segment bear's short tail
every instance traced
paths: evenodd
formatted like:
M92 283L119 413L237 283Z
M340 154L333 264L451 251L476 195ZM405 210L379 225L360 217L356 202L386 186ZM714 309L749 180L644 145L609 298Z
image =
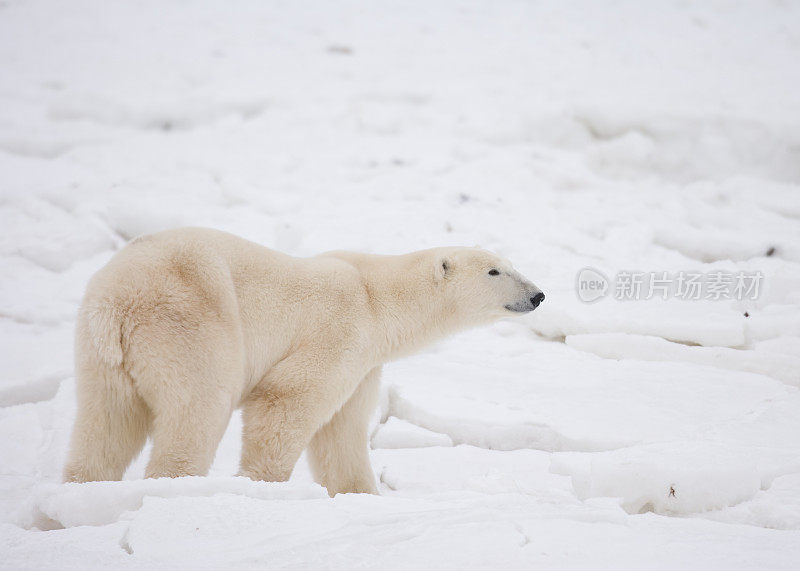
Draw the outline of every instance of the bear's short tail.
M124 317L121 311L112 305L95 302L84 303L79 315L76 336L76 351L79 359L82 351L91 352L104 366L122 366L124 355L123 350L124 336Z

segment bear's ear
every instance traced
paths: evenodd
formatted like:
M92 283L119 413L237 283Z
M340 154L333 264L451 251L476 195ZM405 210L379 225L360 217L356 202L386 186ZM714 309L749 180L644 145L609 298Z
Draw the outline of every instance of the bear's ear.
M441 258L438 262L435 273L437 281L441 280L447 277L452 270L451 262L445 258Z

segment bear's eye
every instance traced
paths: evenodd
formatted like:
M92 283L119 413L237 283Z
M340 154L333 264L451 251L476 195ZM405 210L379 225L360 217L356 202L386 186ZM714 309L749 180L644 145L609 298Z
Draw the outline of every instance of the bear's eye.
M494 276L499 275L500 273L498 270L494 269L493 269L488 272L489 275Z

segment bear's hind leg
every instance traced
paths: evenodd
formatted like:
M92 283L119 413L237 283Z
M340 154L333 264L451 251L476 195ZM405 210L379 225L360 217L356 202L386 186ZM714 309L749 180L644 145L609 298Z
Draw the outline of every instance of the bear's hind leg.
M368 373L350 398L338 412L314 435L308 448L310 465L316 481L326 487L331 498L338 493L364 493L377 494L375 480L369 458L368 428L369 420L376 407L379 392L381 368L377 367Z
M229 401L229 396L220 394L221 405L216 407L202 406L189 406L180 410L173 409L166 414L155 414L152 432L153 448L145 473L146 478L193 476L205 476L211 466L218 446L230 419L231 409L224 401Z
M153 447L145 473L146 478L193 476L205 476L213 462L217 448L228 424L244 378L239 341L236 336L236 331L225 324L206 322L199 328L183 329L180 336L166 336L163 331L153 334L140 327L138 333L151 339L167 339L159 343L140 343L132 360L136 369L133 374L139 391L152 413L151 436Z
M78 412L71 439L70 450L64 472L64 482L113 481L121 480L126 469L145 444L149 425L149 410L134 389L129 378L119 367L99 365L95 367L84 365L78 370Z

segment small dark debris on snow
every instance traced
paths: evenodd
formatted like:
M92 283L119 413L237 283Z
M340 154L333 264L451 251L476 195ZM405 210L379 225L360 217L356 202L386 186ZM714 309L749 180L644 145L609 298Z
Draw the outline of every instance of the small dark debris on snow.
M749 312L744 312L744 316L747 317L749 317Z
M463 204L470 201L471 200L471 196L465 193L460 193L458 199L460 204Z
M768 257L769 257L773 256L776 250L775 247L770 247L767 251L765 255Z
M676 495L675 490L673 486L670 486L669 495L669 497L676 497Z
M332 54L343 55L353 55L353 49L345 45L331 45L327 47L327 52Z

